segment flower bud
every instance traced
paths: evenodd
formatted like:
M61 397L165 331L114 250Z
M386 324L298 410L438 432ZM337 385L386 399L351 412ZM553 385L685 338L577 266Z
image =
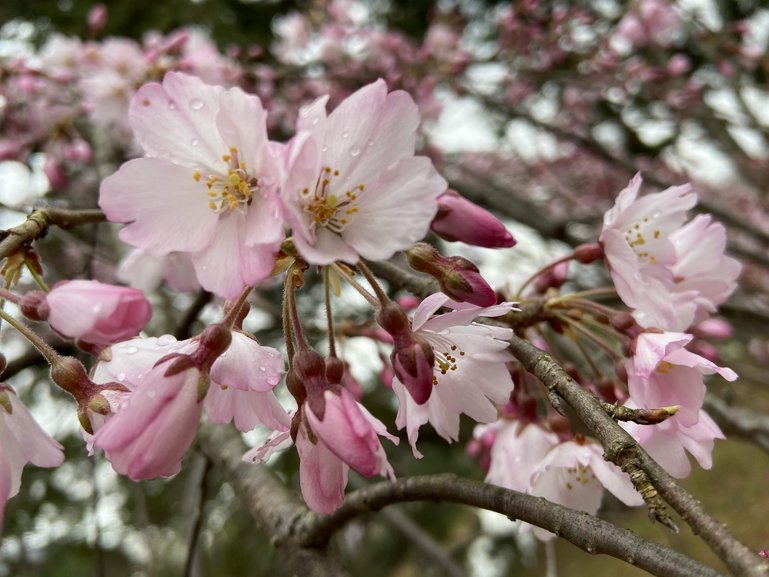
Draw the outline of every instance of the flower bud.
M404 346L396 346L391 353L391 362L396 376L404 385L416 403L420 405L426 403L431 394L434 381L433 368L435 361L434 354L431 346L420 337L412 334L411 342Z
M46 300L46 293L41 291L30 291L23 296L19 303L19 307L23 315L27 318L34 321L46 321L50 312L50 308Z
M438 197L439 210L431 225L432 232L444 239L450 241L459 241L472 245L490 248L508 248L513 246L517 243L511 234L499 220L486 210L466 199L453 190L449 189L445 193Z
M108 18L108 10L106 5L101 3L93 6L88 13L87 19L88 29L92 37L97 36L105 26Z
M468 302L482 307L494 305L497 301L496 294L486 281L481 276L477 267L470 261L462 257L445 257L427 243L418 243L405 253L411 267L415 270L429 274L439 282L442 292L454 300L461 302Z
M603 257L603 249L599 243L591 243L589 244L581 244L574 249L574 256L576 260L582 264L590 264Z

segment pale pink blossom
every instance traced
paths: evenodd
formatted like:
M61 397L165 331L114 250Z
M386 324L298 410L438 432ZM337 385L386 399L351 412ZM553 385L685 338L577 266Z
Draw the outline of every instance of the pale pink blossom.
M111 285L89 280L60 281L45 295L44 300L38 308L38 313L47 320L51 327L65 337L78 340L99 347L124 340L136 335L152 317L152 307L141 291L131 288Z
M638 336L635 345L635 354L627 363L628 387L631 398L639 407L654 408L677 405L681 408L673 418L681 426L690 427L697 423L705 394L704 375L719 374L728 381L734 381L738 375L731 369L720 367L703 357L685 349L686 345L691 342L694 336L681 333L654 333L644 332Z
M150 368L144 376L142 383L131 395L126 407L116 413L96 431L93 444L97 448L102 449L116 471L135 480L141 480L173 475L180 470L182 458L193 441L198 428L203 404L199 401L201 373L197 367L191 367L179 372L168 372L174 364L174 359L167 359Z
M700 410L696 423L686 427L676 414L660 424L652 425L640 425L630 422L621 424L638 442L668 473L677 478L687 477L691 471L691 464L686 455L686 450L695 458L703 469L710 469L712 465L712 452L715 440L725 438L719 427L705 411ZM626 404L632 408L636 403L632 401Z
M129 223L120 231L120 239L161 257L175 251L189 253L199 281L203 287L225 298L235 298L245 286L257 284L271 274L275 254L283 237L283 226L277 192L279 168L273 157L266 135L266 114L258 98L234 88L228 90L205 84L197 78L178 73L168 73L161 84L153 83L142 86L131 102L130 115L131 127L148 156L127 162L113 175L104 180L101 186L99 204L111 221Z
M297 248L303 257L312 264L327 264L337 260L355 263L361 257L376 260L386 259L424 237L438 208L436 199L447 187L427 157L413 156L419 117L417 106L408 94L402 91L388 92L384 81L379 80L362 88L347 98L327 117L325 109L327 96L300 110L297 133L286 149L287 175L283 185L282 196Z
M532 489L532 479L537 470L539 464L550 450L558 444L558 436L535 424L528 424L517 421L500 421L488 426L496 429L496 434L490 455L490 465L485 481L489 483L526 493Z
M595 443L570 441L558 445L549 451L536 468L529 493L559 504L594 515L599 509L604 490L608 490L626 505L635 506L643 504L643 498L635 491L628 475L615 465L605 460L601 446ZM532 527L534 533L540 540L547 541L555 536L548 531L537 527Z
M349 466L341 459L319 438L314 442L311 440L304 424L299 426L296 438L296 446L300 461L300 486L303 498L310 509L320 514L329 514L340 507L344 500L344 493L348 478Z
M399 428L406 428L409 441L416 457L422 457L416 448L419 428L429 421L441 437L450 442L458 440L460 415L464 413L479 423L490 423L498 417L497 405L506 403L513 388L513 381L504 363L513 359L506 349L513 329L473 323L474 318L481 316L490 317L501 316L515 308L510 302L488 307L480 307L467 303L458 303L439 292L424 300L414 313L412 330L433 347L435 358L432 393L424 404L417 404L404 386L397 378L393 379L393 389L400 403L396 423ZM435 316L432 315L442 306L452 308L451 312Z
M365 407L356 401L346 389L338 387L326 390L323 394L324 405L322 415L316 414L312 402L308 403L309 409L304 413L313 431L331 451L351 467L365 477L371 477L377 474L395 479L393 470L387 458L378 436L385 436L397 445L400 440L387 433L385 426L368 412Z
M10 387L0 383L0 529L2 527L6 502L19 492L23 468L28 462L41 467L56 467L64 461L63 447L46 433L35 420Z
M734 289L741 266L734 259L724 256L725 232L721 225L711 223L710 216L699 216L686 225L687 211L696 204L697 198L689 185L671 187L659 193L637 197L642 182L640 175L636 175L619 195L613 208L604 215L604 224L599 239L618 294L625 304L634 309L634 317L644 327L656 326L666 330L684 330L694 323L702 321L722 303Z

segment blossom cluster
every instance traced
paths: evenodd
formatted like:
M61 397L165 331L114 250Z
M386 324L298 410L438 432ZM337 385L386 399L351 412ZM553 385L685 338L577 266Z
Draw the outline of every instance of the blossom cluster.
M259 98L236 87L224 88L180 72L167 72L162 81L143 85L130 100L128 123L145 156L128 161L100 184L99 206L110 221L123 225L118 238L137 249L124 269L149 267L177 288L199 286L226 301L223 320L189 339L136 336L150 319L151 307L140 291L83 280L67 281L17 299L23 316L43 322L99 358L92 372L51 354L52 381L75 397L88 450L102 450L116 471L137 481L176 474L203 418L247 432L260 425L272 434L243 458L256 464L293 443L300 457L300 489L310 509L326 514L341 506L350 468L364 476L396 477L380 438L398 442L381 420L370 413L334 347L335 330L329 330L329 354L323 357L306 340L294 294L312 265L349 283L372 304L377 330L367 322L346 333L371 336L389 352L387 384L398 407L395 425L404 430L415 457L420 429L429 423L446 442L460 441L461 414L481 424L471 448L486 459L489 481L595 513L605 487L630 506L643 502L625 473L603 460L601 447L545 406L546 394L507 350L514 331L551 350L545 326L579 343L580 336L608 351L617 373L615 379L588 378L578 366L570 372L583 386L632 415L627 430L675 476L689 474L688 450L706 468L719 429L702 409L707 374L734 380L736 373L686 348L695 338L685 331L705 321L735 288L741 265L725 255L725 229L704 215L685 222L697 199L686 185L639 198L640 176L634 178L605 216L598 243L581 247L534 278L535 294L495 292L472 262L460 257L447 258L420 241L431 231L450 240L509 249L516 241L495 217L451 191L428 157L415 155L420 114L415 102L405 91L389 91L384 79L365 85L327 113L328 94L298 109L294 134L288 141L270 140L268 111ZM285 272L283 328L289 368L278 350L261 344L243 328L249 291ZM403 250L412 269L430 275L443 290L408 306L387 297L365 262L386 260ZM567 280L569 259L586 264L604 258L617 294L630 313L557 290ZM45 436L43 455L27 454L15 447L10 429L0 431L14 455L0 460L7 465L4 500L18 491L18 476L25 461L54 467L62 457L57 445ZM20 428L32 429L10 390L4 393L0 416L26 419ZM592 330L596 324L612 334L617 346L606 345ZM283 378L293 402L285 403L274 391ZM515 320L528 304L536 311L524 324ZM374 294L354 279L355 267L366 277Z

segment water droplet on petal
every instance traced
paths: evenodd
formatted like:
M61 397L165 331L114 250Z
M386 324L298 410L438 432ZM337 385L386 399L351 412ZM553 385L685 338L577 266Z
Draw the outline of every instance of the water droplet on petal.
M125 372L122 372L117 375L117 379L119 382L123 382L127 376Z
M170 334L166 334L161 336L157 340L157 344L161 346L166 346L176 342L177 341L176 337Z
M343 139L347 139L350 135L349 131L344 131L343 133L342 131L341 138Z
M200 141L196 138L192 138L190 143L193 147L198 146L199 142Z
M650 217L655 219L660 217L661 216L661 212L659 211L655 211Z
M138 379L136 380L142 380L144 376L144 373L139 373L136 378Z
M173 101L169 101L168 108L171 110L176 110L177 108L177 106L175 102Z
M360 154L361 150L361 149L357 147L354 147L350 149L350 152L351 156L356 157Z
M312 125L314 126L318 124L319 120L317 117L312 119L311 124Z
M194 110L201 110L204 106L204 104L202 100L195 98L197 99L191 99L189 103L191 108Z
M262 366L260 366L259 369L260 372L266 372L266 367Z
M132 355L138 352L139 349L138 348L134 346L131 346L126 349L125 353L129 355Z
M156 389L150 389L147 394L149 398L155 398L157 394L157 393Z
M374 144L374 140L369 140L367 144L368 147L372 147Z
M324 145L322 148L322 152L324 153L328 151L328 146Z

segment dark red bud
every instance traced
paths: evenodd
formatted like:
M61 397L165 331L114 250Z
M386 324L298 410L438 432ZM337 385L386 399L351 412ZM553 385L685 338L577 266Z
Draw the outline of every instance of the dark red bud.
M329 357L325 359L326 368L325 373L327 381L331 384L340 384L345 372L345 363L340 359L336 357Z
M23 315L30 320L39 321L43 321L47 320L50 310L46 300L46 293L41 291L31 291L24 295L19 302L19 307Z
M574 256L577 261L583 264L590 264L603 257L603 248L597 243L590 243L588 244L584 244L577 246L574 250Z

